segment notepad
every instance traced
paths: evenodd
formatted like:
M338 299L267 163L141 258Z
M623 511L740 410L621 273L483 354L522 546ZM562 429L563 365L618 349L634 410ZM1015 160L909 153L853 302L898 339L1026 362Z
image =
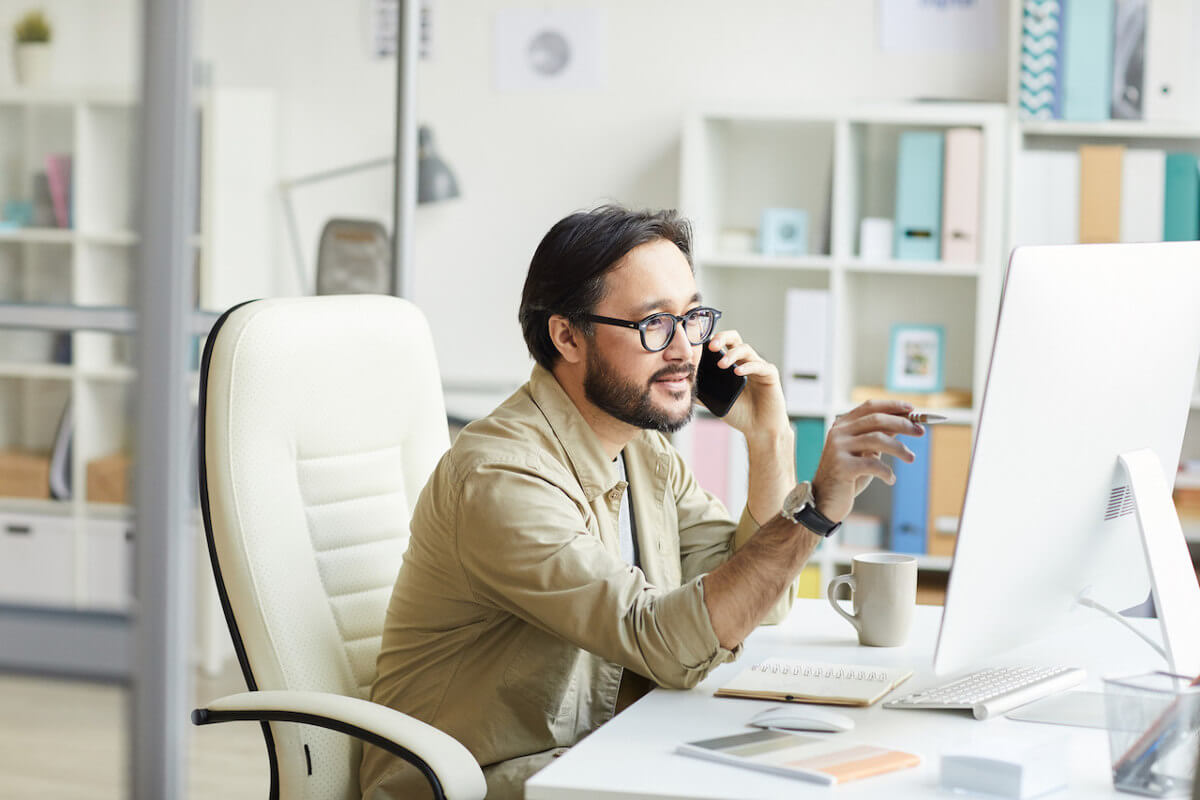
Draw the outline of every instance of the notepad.
M918 765L921 759L915 754L859 743L769 730L684 743L677 746L677 753L827 785L833 785Z
M778 659L769 659L748 668L715 692L716 696L854 706L867 706L873 704L912 675L912 669Z

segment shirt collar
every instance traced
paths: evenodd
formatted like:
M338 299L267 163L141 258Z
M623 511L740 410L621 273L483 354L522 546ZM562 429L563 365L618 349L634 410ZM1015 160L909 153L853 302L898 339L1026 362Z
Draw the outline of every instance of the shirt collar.
M552 373L535 363L531 375L529 385L532 398L547 420L556 437L560 442L589 502L615 486L620 479L617 464L608 458L599 439Z

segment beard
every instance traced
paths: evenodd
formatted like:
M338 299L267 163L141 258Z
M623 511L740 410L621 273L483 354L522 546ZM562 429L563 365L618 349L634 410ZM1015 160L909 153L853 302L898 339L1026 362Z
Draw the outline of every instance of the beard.
M621 421L639 428L653 430L669 434L678 431L691 420L696 389L695 382L695 366L689 363L682 367L665 367L654 374L644 386L625 380L599 353L595 346L588 348L585 377L583 386L586 398L603 411ZM651 400L653 382L670 376L685 377L690 381L689 401L686 410L674 416L656 407Z

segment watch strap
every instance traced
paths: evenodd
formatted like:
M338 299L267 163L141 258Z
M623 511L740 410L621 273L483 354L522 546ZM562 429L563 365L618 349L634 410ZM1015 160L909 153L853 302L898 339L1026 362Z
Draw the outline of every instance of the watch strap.
M812 503L807 503L795 512L793 516L794 521L803 525L814 533L826 538L832 536L841 526L840 522L834 522L821 513Z

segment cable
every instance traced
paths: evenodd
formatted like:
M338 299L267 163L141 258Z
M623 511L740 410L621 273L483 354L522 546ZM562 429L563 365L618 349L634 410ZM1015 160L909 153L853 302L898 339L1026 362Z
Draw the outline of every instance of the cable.
M1100 603L1088 597L1082 596L1076 599L1080 605L1099 611L1117 621L1140 638L1156 651L1164 660L1169 660L1165 649L1142 632L1138 630L1119 614Z

